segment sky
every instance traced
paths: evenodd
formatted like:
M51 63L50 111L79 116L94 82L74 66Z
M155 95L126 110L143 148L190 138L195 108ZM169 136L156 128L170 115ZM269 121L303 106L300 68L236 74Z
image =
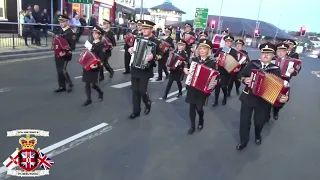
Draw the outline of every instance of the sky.
M261 0L261 8L259 18L259 20L271 23L277 26L281 29L288 30L299 31L300 27L304 25L308 27L307 32L320 32L320 0ZM194 19L195 12L196 8L209 8L209 15L219 15L220 13L221 2L223 1L221 16L239 17L256 20L258 17L259 6L260 0L195 0L197 1L190 0L170 0L173 5L186 12L183 16L183 20L190 19ZM145 8L149 8L158 5L162 4L165 0L155 1L157 0L143 0L144 6ZM140 7L140 0L136 0L137 7Z

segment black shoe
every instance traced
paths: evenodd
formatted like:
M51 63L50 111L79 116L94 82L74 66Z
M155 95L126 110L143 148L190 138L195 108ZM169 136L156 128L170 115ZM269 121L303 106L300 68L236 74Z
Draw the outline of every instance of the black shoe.
M92 102L92 100L87 100L81 105L83 106L87 106L91 104Z
M226 105L227 103L227 98L225 97L222 102L222 105Z
M239 95L240 95L240 93L239 89L236 89L236 94Z
M60 88L54 91L54 92L58 93L61 92L65 92L66 90L66 88L60 87Z
M178 98L182 96L182 92L179 92L177 96L176 97Z
M124 72L122 73L124 74L130 74L130 71L126 71Z
M275 111L273 116L274 120L278 120L278 113L275 113Z
M195 132L195 128L191 127L193 128L191 128L188 130L188 134L190 134L190 135L194 133Z
M112 78L114 76L114 72L111 72L109 76L109 78Z
M262 138L256 138L255 140L255 144L259 146L260 145L261 145L262 140L260 139Z
M156 81L161 81L163 80L158 78Z
M140 116L140 114L138 113L132 113L129 117L129 119L134 119Z
M218 101L215 101L212 105L212 107L214 107L218 105Z
M167 100L167 96L166 95L162 97L163 100Z
M247 144L241 144L241 143L237 145L236 148L239 152L240 151L247 147Z
M198 130L201 131L202 130L204 126L203 127L203 123L199 123L198 126Z
M99 101L103 101L103 97L104 93L102 92L98 94L100 95L98 97Z
M227 95L227 97L230 97L231 96L231 92L228 92Z
M149 105L147 105L144 110L144 115L148 115L150 113L151 109L151 104Z

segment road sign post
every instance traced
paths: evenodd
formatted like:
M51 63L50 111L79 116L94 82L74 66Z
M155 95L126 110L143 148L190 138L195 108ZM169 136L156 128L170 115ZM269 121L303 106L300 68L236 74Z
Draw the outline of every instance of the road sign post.
M196 8L196 10L194 22L193 27L195 28L199 28L206 29L207 25L208 17L208 13L209 9L207 8Z

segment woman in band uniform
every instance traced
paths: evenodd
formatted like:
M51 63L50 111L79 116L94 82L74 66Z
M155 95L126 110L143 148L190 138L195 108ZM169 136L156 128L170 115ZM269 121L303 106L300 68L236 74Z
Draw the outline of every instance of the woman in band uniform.
M85 82L85 90L87 98L88 99L84 102L83 106L86 106L92 103L91 94L91 88L97 91L99 94L98 99L99 97L99 101L103 101L103 93L99 86L97 85L99 77L99 72L101 64L96 64L98 65L90 65L91 69L88 71L84 69L83 70L83 75L82 81ZM103 35L103 31L100 27L96 26L92 31L93 35L92 49L90 50L94 53L101 59L99 60L104 60L105 53L105 49L104 45L101 41L102 35Z
M240 117L240 143L236 146L237 150L241 150L245 148L249 141L251 122L252 115L254 110L254 116L253 116L255 131L255 141L256 145L260 145L262 141L261 136L261 132L266 121L270 118L270 114L271 104L260 97L253 94L253 92L248 88L251 84L251 74L253 69L261 69L267 72L267 73L271 73L281 78L281 72L279 67L271 63L275 50L275 46L270 43L260 44L259 48L261 51L260 60L254 60L250 61L246 67L240 72L238 76L242 83L246 85L246 86L239 98L241 102ZM279 99L281 103L287 102L288 98L287 96L283 96Z
M181 40L177 43L178 49L174 52L185 58L185 61L180 64L175 70L171 69L170 68L169 80L165 91L165 95L163 97L164 100L167 99L167 96L171 88L173 82L176 80L179 91L177 97L181 97L182 95L182 86L181 82L183 78L183 69L185 66L187 62L187 52L185 51L186 43L184 40Z
M188 129L188 134L193 134L195 130L195 123L196 113L198 113L199 118L198 129L199 131L203 129L204 121L204 113L203 106L207 104L207 99L209 95L204 93L201 91L189 86L187 86L187 91L186 102L189 103L189 115L191 123L191 126L189 130ZM215 68L215 63L216 62L211 59L210 58L211 54L212 44L209 40L203 39L202 38L199 42L199 46L197 51L196 53L196 57L192 58L192 61L197 62L211 68ZM187 76L189 73L189 69L185 67L184 71ZM214 85L216 85L218 81L216 81Z

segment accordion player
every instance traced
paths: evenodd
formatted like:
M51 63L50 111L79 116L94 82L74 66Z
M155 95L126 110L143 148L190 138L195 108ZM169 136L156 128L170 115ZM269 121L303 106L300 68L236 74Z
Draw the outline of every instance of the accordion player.
M290 78L292 76L290 75L294 75L296 74L292 74L288 71L293 68L296 69L298 69L299 66L301 66L301 60L297 59L289 58L276 58L275 63L276 65L280 67L281 72L281 76L286 78Z
M80 65L82 65L85 70L88 71L91 69L90 65L96 65L101 61L99 57L94 53L87 49L84 49L82 53L80 55L79 61L78 61Z
M171 46L171 44L170 43L165 41L166 40L161 40L161 44L160 42L159 46L162 54L164 54L169 51L169 50Z
M225 36L221 35L215 34L217 35L214 35L212 42L213 45L212 52L215 53L217 52L219 48L224 47L225 43L224 39L222 38Z
M131 47L134 45L136 36L132 33L128 32L128 34L127 32L124 40L125 43Z
M156 43L147 39L141 38L137 38L135 41L133 48L133 53L131 57L130 64L132 66L139 69L145 69L149 67L150 63L146 60L146 56L151 53L152 54L155 56L157 46L159 46Z
M251 75L251 83L248 87L253 93L255 95L259 96L274 106L278 106L282 103L278 101L280 100L280 99L283 95L287 96L289 92L290 87L289 82L273 74L265 72L266 71L261 70L253 69Z
M102 38L103 45L104 44L106 52L107 51L111 51L113 49L113 45L111 41L109 40L110 39L104 36Z
M206 94L210 94L212 90L213 90L215 86L214 83L217 78L217 77L219 74L219 72L213 69L206 66L193 61L190 66L189 73L186 79L185 84L189 86L197 89L205 93Z
M239 61L233 56L235 55L230 55L233 53L233 54L236 52L233 48L225 46L221 51L219 54L218 59L218 65L224 68L227 72L231 74L232 73L236 71L243 63L245 63L247 56L243 56ZM245 54L244 53L240 54L240 52L237 52L237 57L238 57ZM231 52L232 50L232 53Z
M196 40L195 36L191 34L187 33L184 33L183 38L183 39L186 43L188 46L193 44Z
M54 52L57 57L60 57L60 52L64 51L67 52L65 51L70 51L71 49L71 48L67 40L64 38L60 36L55 36L57 37L53 37L52 43L52 47L51 48Z
M176 70L176 68L186 59L180 55L179 54L175 52L171 52L168 59L167 65L170 69L175 70Z

